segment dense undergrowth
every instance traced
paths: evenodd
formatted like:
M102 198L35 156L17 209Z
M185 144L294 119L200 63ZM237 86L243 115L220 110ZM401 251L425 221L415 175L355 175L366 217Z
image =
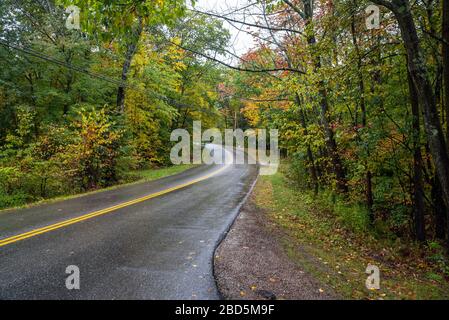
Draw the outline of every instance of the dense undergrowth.
M267 211L268 218L284 231L283 243L291 258L342 296L349 299L449 299L449 263L442 244L432 241L422 244L417 243L407 238L402 238L382 226L370 227L366 209L361 206L350 204L328 192L316 194L303 188L291 179L291 167L283 166L282 172L275 175L261 178L255 192L257 206ZM365 272L369 263L379 267L381 278L381 290L366 290L365 283L368 276Z

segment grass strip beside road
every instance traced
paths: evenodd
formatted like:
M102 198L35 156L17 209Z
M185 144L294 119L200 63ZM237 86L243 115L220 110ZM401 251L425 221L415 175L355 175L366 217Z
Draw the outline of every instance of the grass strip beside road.
M49 204L67 200L74 199L101 192L113 190L126 186L134 185L139 183L152 181L177 174L183 172L192 168L198 166L189 164L187 165L179 165L161 168L152 169L138 170L132 172L129 174L133 177L132 182L123 182L106 188L102 188L90 191L51 198L41 200L22 205L12 207L4 208L0 210L0 214L14 210L33 207L38 205Z

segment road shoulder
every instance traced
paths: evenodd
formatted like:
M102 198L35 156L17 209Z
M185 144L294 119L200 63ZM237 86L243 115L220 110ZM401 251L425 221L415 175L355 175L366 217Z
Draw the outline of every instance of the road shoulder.
M227 236L217 249L215 256L215 275L219 290L225 299L236 300L242 299L257 300L308 300L335 299L336 295L290 259L282 245L283 233L275 224L271 222L264 210L256 206L255 195L253 192L242 208L240 213Z

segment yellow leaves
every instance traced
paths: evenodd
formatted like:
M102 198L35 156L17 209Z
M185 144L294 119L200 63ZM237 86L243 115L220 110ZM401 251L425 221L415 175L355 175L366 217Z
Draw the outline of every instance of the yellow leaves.
M169 46L166 54L166 58L172 61L173 61L173 68L177 71L181 71L186 69L187 67L182 61L185 57L185 51L178 46L181 44L181 39L177 37L173 37L171 41L173 44Z
M133 60L133 67L139 71L137 72L141 72L143 69L143 67L147 65L149 59L144 54L140 53L139 53L137 54L136 54Z
M178 46L180 45L182 40L180 39L182 38L176 37L175 37L171 39L171 42L177 46Z
M145 69L145 67L156 64L163 64L163 56L155 51L152 46L150 42L145 45L140 47L138 51L134 56L132 63L132 66L138 75L141 75Z
M178 61L173 64L173 67L176 72L177 71L181 71L186 69L187 67L182 61Z
M252 127L257 127L260 121L260 112L259 107L257 104L250 102L246 102L244 107L241 111Z

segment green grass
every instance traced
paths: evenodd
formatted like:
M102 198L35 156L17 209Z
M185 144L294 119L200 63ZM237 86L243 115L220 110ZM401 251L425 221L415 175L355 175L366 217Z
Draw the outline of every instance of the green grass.
M195 165L175 165L177 166L166 167L168 168L152 169L143 170L132 172L137 176L138 176L140 181L151 181L155 180L180 173L189 169L195 167Z
M2 203L8 204L10 203L11 205L1 208L0 213L2 213L10 210L14 210L22 208L32 207L37 205L46 204L67 200L76 198L105 191L112 190L122 187L149 181L151 181L174 175L195 167L195 165L177 165L163 168L140 170L129 172L130 179L116 185L109 187L83 193L61 196L28 203L23 203L18 205L13 196L2 195L4 199ZM133 182L126 182L131 181Z
M326 194L315 197L313 194L295 187L281 172L273 176L261 177L255 189L254 198L257 206L265 211L268 217L284 234L282 242L289 256L304 269L345 299L449 299L449 284L442 270L442 265L431 261L428 249L413 243L392 243L391 239L379 237L366 223L366 209L355 206L345 206L344 202L334 198L330 199ZM378 265L381 272L381 290L371 291L364 286L367 278L365 271L368 264ZM405 247L407 252L405 256L400 253Z

